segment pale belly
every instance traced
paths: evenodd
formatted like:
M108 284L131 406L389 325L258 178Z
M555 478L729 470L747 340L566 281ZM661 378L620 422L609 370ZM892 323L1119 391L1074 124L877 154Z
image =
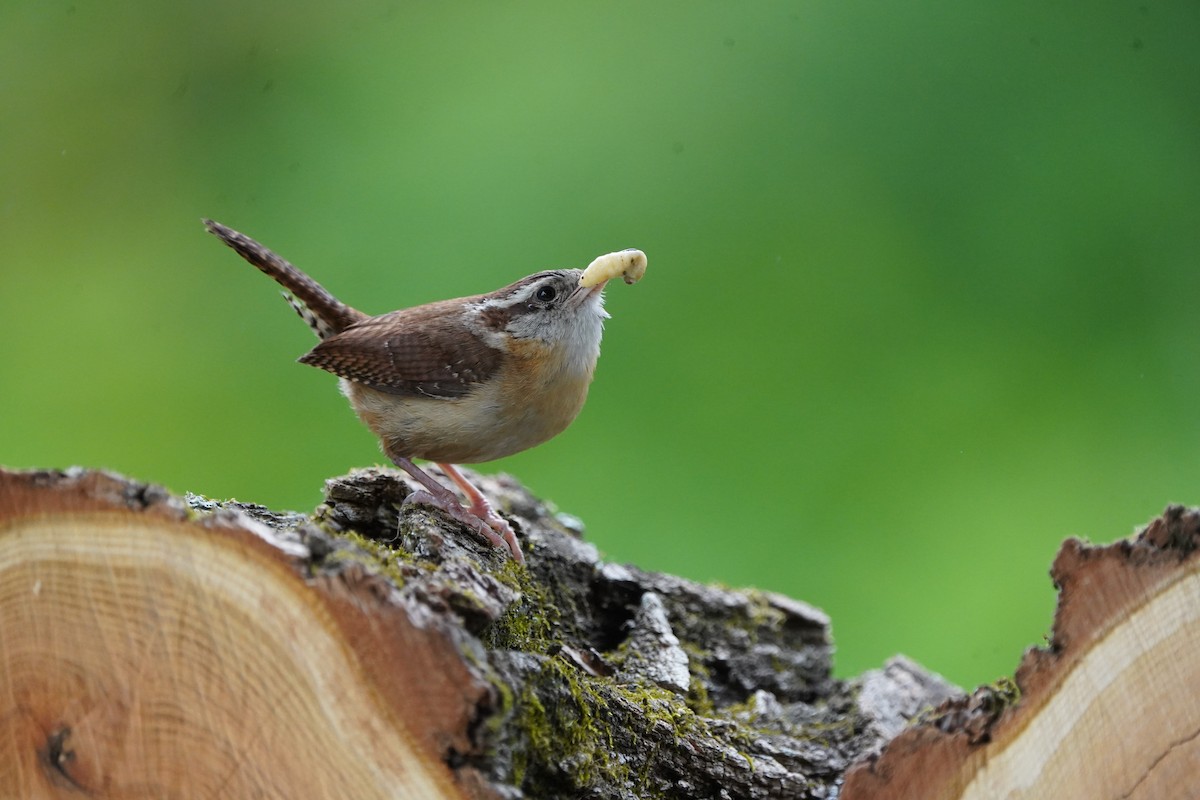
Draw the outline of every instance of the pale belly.
M540 444L562 432L575 418L584 404L591 378L591 373L570 378L560 377L552 387L532 385L527 381L491 381L466 397L451 399L404 397L386 393L343 379L341 386L361 420L378 436L386 455L448 463L478 463L505 457ZM506 385L509 391L502 393L499 388Z

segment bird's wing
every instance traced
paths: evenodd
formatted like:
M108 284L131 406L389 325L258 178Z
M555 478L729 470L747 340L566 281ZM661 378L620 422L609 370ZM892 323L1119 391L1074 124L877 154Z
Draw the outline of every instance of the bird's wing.
M493 375L503 362L504 353L488 344L463 325L458 316L441 308L442 302L367 319L325 339L299 360L347 379L390 394L450 399L463 396Z

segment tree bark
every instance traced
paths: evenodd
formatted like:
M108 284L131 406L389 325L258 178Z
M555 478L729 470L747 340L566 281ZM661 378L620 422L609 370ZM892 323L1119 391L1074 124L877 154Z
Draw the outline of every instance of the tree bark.
M1054 569L1064 594L1050 649L1027 656L1016 681L967 696L902 657L849 683L832 678L829 621L818 609L776 594L718 588L602 561L579 526L505 477L475 479L518 527L529 562L524 568L435 511L402 503L412 489L394 470L368 469L326 482L326 501L310 515L276 513L255 505L172 496L160 488L95 471L0 472L0 796L51 798L79 796L446 798L829 798L1120 795L1069 791L1083 761L1104 760L1108 782L1145 797L1194 764L1194 704L1179 700L1199 664L1193 616L1195 515L1173 512L1132 542L1101 550L1068 542ZM1142 737L1128 768L1109 767L1119 735L1105 740L1102 721L1119 712L1124 725L1136 722L1136 707L1159 734ZM1119 707L1097 703L1116 688L1132 697ZM1031 776L1048 793L1020 795ZM1053 728L1037 719L1075 722Z

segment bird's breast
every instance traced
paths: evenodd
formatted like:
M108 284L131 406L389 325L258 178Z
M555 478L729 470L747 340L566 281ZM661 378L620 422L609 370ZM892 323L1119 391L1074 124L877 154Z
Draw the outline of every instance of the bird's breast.
M582 409L594 371L595 359L580 361L535 340L512 340L502 366L488 380L475 386L469 394L453 399L392 395L344 379L342 387L362 421L380 438L386 454L451 463L478 463L505 457L543 443L568 427Z

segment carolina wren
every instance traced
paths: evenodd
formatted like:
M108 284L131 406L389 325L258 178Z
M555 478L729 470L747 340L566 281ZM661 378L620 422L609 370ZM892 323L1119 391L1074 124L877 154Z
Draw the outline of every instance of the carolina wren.
M543 270L488 294L441 301L371 317L344 304L306 274L254 240L214 221L204 220L207 229L286 289L283 295L322 341L298 361L334 373L356 414L379 439L384 453L424 487L407 500L434 505L499 547L507 547L518 562L524 559L512 528L453 464L498 460L546 441L564 430L582 409L597 361L604 319L603 288L607 280L623 272L628 283L642 276L646 260L641 251L629 250L600 257L587 269ZM471 505L466 509L448 489L412 462L415 457L435 462L465 494Z

